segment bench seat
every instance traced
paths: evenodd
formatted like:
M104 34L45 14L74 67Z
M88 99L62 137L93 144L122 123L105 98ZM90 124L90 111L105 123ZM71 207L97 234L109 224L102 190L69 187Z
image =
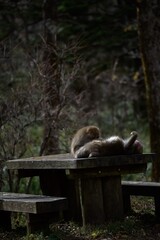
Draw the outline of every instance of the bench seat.
M160 183L155 182L151 182L133 181L122 181L122 190L124 206L124 211L125 213L129 213L131 210L131 201L130 196L134 195L137 196L149 196L154 197L155 209L155 214L157 219L160 220Z
M44 226L49 223L50 220L54 218L54 214L56 217L58 216L65 210L67 209L67 199L65 198L40 195L36 195L20 193L12 193L0 192L0 227L9 228L11 228L11 218L10 213L13 212L17 212L26 213L27 217L27 228L28 232L32 232L35 229L39 227ZM55 214L52 213L55 212Z

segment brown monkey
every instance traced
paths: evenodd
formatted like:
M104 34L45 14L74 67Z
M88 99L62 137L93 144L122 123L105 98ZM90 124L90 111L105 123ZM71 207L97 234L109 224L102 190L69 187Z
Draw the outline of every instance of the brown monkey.
M122 141L124 141L124 148L126 155L128 152L129 154L131 150L133 146L133 145L135 142L138 136L138 133L135 131L131 132L130 136L131 135L128 139Z
M94 140L90 142L87 143L83 146L75 153L75 157L78 158L94 157L111 155L122 154L124 153L124 147L123 142L120 138L115 136L104 140Z
M142 154L143 152L143 146L139 140L135 140L135 141L129 150L129 151L126 152L126 154Z
M142 154L143 152L143 146L139 140L137 140L138 135L137 132L134 131L132 132L131 133L130 141L129 139L124 141L125 147L125 154Z
M136 147L137 143L134 147L134 145L138 135L137 132L132 132L130 137L126 140L124 140L118 136L113 136L103 140L93 140L87 143L76 151L74 155L77 158L81 158L90 157L103 156L114 155L127 154L136 153L137 145Z
M90 125L92 126L87 126L82 128L77 131L73 138L71 142L71 152L76 158L77 156L77 151L83 146L87 143L93 141L91 140L99 139L100 137L100 129L98 127L94 126Z

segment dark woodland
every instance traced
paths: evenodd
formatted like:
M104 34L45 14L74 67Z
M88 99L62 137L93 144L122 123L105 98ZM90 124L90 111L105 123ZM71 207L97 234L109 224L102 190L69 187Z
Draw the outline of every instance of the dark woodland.
M160 2L156 0L136 0L132 1L128 0L84 0L59 0L36 0L32 1L20 0L0 0L0 102L0 185L1 191L30 192L39 193L40 189L37 177L19 181L16 171L8 171L5 166L5 160L70 152L71 139L77 130L88 125L98 126L101 130L102 136L106 138L111 136L118 135L125 140L132 131L137 131L139 139L143 144L143 153L158 153L152 169L148 169L146 178L159 182L160 178L160 82L160 13ZM105 238L109 239L133 239L131 238ZM86 239L77 235L75 239ZM94 239L90 235L87 239Z

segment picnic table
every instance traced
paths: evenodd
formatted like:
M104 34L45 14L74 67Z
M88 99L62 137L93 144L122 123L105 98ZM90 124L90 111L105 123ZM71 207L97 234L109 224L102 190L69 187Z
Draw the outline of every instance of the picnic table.
M123 218L123 205L121 181L122 175L127 174L142 173L146 171L147 163L155 159L155 154L149 153L151 154L126 155L108 156L104 157L84 158L75 159L69 154L61 154L21 159L9 160L6 163L9 170L18 170L19 177L24 177L39 176L42 193L49 196L63 197L67 197L68 201L68 211L65 217L69 220L77 220L82 221L83 225L87 223L100 224L110 220L117 220Z

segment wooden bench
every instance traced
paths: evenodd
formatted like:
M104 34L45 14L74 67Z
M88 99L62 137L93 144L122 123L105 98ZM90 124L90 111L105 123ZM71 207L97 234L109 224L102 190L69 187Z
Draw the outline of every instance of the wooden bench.
M40 195L35 195L19 193L12 193L0 192L0 228L11 229L11 212L18 212L25 213L27 218L27 232L30 233L34 231L39 229L40 230L47 227L52 220L57 220L62 212L67 209L67 199L65 198L59 197L55 197Z
M158 221L159 219L160 221L160 183L154 182L150 182L132 181L122 181L122 190L124 207L124 211L125 213L129 213L131 210L131 201L130 197L131 195L140 196L149 196L154 197L155 207L155 215Z

